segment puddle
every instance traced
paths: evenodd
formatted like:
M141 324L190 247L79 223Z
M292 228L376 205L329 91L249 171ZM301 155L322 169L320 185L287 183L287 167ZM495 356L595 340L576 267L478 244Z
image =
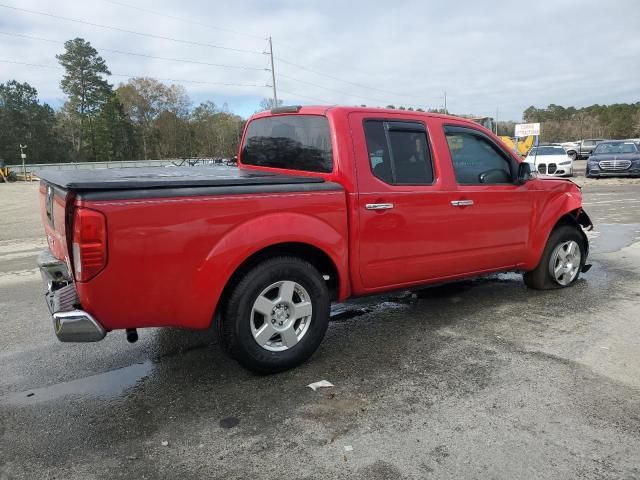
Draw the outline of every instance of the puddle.
M32 389L6 395L0 398L0 404L17 405L30 405L59 399L65 397L79 398L96 397L112 398L118 396L128 389L135 386L138 382L150 375L153 369L151 360L126 367L87 377L40 388Z
M596 229L597 236L591 240L591 253L611 253L616 252L632 244L636 241L640 239L640 224L598 224Z

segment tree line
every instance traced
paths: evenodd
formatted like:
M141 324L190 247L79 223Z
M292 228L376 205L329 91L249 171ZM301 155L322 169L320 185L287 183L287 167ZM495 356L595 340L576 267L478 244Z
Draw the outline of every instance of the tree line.
M27 144L28 163L42 163L171 158L229 158L236 155L245 120L230 112L226 104L219 106L209 100L194 107L184 88L179 85L167 85L150 77L135 77L115 87L105 79L111 75L106 63L90 43L79 37L65 42L64 52L56 57L64 71L60 86L66 97L65 103L56 111L50 105L40 102L36 89L31 85L13 80L0 84L0 158L9 163L20 163L20 144Z
M640 102L630 104L594 105L582 108L568 107L552 104L545 108L538 108L531 106L524 111L523 118L525 122L542 122L541 135L541 140L545 142L559 142L589 138L623 139L640 137ZM508 135L513 135L513 127Z

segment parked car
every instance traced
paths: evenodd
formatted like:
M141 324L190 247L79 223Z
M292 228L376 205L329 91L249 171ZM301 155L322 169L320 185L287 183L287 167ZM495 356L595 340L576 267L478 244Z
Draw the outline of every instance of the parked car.
M564 179L539 180L530 176L530 167L488 130L471 121L446 115L381 109L341 107L282 107L254 115L246 124L238 158L239 169L188 168L125 170L49 171L41 173L40 202L49 248L39 259L56 334L61 341L98 341L110 331L126 328L129 341L137 339L137 328L154 327L208 328L213 323L219 332L222 347L247 368L261 372L278 372L295 366L308 359L319 346L327 328L331 301L506 271L523 271L525 284L537 290L570 287L587 268L588 241L583 229L592 225L582 208L580 188Z
M593 152L587 163L586 172L586 177L595 178L603 176L640 176L640 150L637 144L631 140L623 140L619 141L609 141L600 143Z
M543 175L560 176L565 176L569 177L573 175L573 159L565 152L564 148L558 145L542 145L537 147L533 147L528 154L525 161L531 164L533 170Z
M571 143L562 144L567 146L565 148L567 153L573 160L580 159L584 159L588 158L591 154L594 148L601 142L606 141L603 139L586 139L575 142L572 146Z

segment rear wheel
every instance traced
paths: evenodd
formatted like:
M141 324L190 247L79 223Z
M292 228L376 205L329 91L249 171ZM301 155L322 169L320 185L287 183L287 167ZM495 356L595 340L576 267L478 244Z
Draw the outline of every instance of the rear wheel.
M568 225L561 225L554 229L550 236L538 266L532 271L524 273L524 280L526 285L531 288L540 290L562 288L570 286L577 280L586 260L586 248L583 237L576 227Z
M294 257L278 257L261 263L248 272L233 289L226 304L222 320L219 324L221 343L225 350L246 368L261 373L275 373L295 367L307 360L319 346L327 330L330 307L329 292L325 281L316 268L307 261Z
M567 154L571 160L576 161L578 157L577 152L573 151L568 151Z

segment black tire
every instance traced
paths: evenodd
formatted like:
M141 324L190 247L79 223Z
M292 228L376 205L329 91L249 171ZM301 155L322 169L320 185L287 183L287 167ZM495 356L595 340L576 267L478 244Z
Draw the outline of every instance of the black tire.
M578 159L578 157L577 152L573 151L566 152L568 153L566 154L574 161Z
M526 285L530 288L538 290L545 290L563 288L573 285L578 279L586 260L586 247L583 235L578 229L580 227L563 224L555 228L550 235L538 265L534 270L524 273L523 277ZM557 282L551 272L550 264L552 260L552 254L559 245L568 241L572 241L576 242L580 250L580 264L576 275L568 284L564 285Z
M259 264L249 271L233 288L224 306L222 318L218 321L221 345L228 354L246 368L258 373L277 373L296 367L309 359L319 346L327 330L330 311L330 300L328 288L322 276L314 266L307 261L294 257L276 257ZM252 312L254 304L263 291L276 282L294 282L303 288L308 294L312 309L307 330L296 344L283 351L272 351L258 344L252 332L252 324L255 320Z
M15 172L9 172L8 176L7 177L8 182L12 183L17 181L17 176Z

